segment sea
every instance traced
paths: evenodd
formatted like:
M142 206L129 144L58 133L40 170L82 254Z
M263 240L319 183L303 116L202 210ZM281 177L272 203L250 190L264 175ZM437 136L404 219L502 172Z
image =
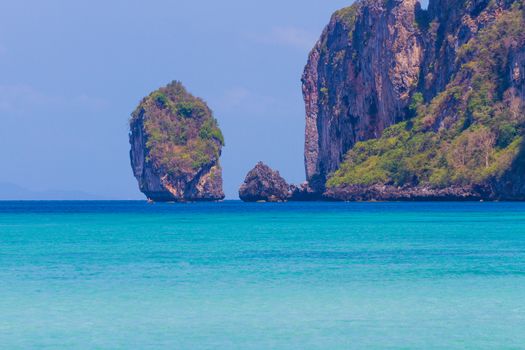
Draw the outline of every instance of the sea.
M149 204L144 201L45 202L0 202L0 349L302 349L525 349L525 203L242 203L237 201L187 204Z

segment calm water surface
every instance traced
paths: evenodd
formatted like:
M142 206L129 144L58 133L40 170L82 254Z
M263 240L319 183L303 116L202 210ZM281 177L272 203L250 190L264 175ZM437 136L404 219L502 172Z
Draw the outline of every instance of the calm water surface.
M525 349L525 203L321 203L247 204L232 202L215 204L151 205L141 202L0 202L0 349Z

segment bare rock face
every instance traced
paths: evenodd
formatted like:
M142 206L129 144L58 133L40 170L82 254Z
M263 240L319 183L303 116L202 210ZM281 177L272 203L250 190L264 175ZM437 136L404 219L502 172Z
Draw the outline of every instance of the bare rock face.
M245 180L239 191L239 195L240 199L246 202L255 202L259 201L276 202L281 202L289 200L291 195L291 187L280 175L278 171L274 171L268 166L261 162L259 162L247 175Z
M311 53L302 78L304 99L306 104L306 126L305 163L307 179L313 189L322 192L328 174L336 170L347 152L356 142L378 137L385 128L403 119L412 94L418 84L423 56L423 44L421 34L416 22L416 0L389 1L377 0L364 0L335 13Z
M225 199L222 187L222 171L219 163L219 159L224 141L217 123L205 102L187 92L180 82L173 82L144 98L132 115L130 123L130 138L131 150L130 155L133 172L138 181L140 190L146 195L149 200L161 202L202 201L212 201Z

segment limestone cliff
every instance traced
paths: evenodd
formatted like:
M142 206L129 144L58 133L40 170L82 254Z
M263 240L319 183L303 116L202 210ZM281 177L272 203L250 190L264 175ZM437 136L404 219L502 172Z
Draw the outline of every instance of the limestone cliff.
M307 179L312 187L322 191L328 174L337 170L346 153L356 142L380 136L383 130L394 123L404 119L413 90L417 87L423 56L423 42L416 21L417 0L392 1L374 0L365 0L356 3L350 7L336 12L311 53L303 75L303 93L306 105L306 133L305 158Z
M180 82L173 82L144 98L132 115L130 123L131 165L140 189L150 200L163 202L170 201L201 201L220 200L224 198L222 187L222 174L219 159L224 142L222 134L210 110L204 101L189 94Z
M310 186L329 199L345 200L396 199L525 199L525 158L522 146L525 134L524 91L525 12L523 0L430 0L429 9L424 11L415 0L361 0L350 7L336 12L310 55L303 77L303 90L306 106L305 167Z

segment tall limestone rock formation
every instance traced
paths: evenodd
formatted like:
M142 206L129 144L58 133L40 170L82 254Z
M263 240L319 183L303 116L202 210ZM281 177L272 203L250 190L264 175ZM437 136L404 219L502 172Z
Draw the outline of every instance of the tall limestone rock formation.
M337 170L346 153L356 142L380 136L385 128L405 118L412 93L417 86L424 53L423 48L424 42L416 20L417 0L398 1L364 0L335 13L310 55L303 77L303 92L306 105L306 134L305 157L307 178L313 188L319 191L323 190L328 174Z
M222 187L222 172L219 162L224 139L212 112L204 101L191 95L180 82L175 81L144 98L132 115L130 123L131 164L134 174L138 181L140 189L150 200L162 202L171 201L209 201L220 200L224 198Z

